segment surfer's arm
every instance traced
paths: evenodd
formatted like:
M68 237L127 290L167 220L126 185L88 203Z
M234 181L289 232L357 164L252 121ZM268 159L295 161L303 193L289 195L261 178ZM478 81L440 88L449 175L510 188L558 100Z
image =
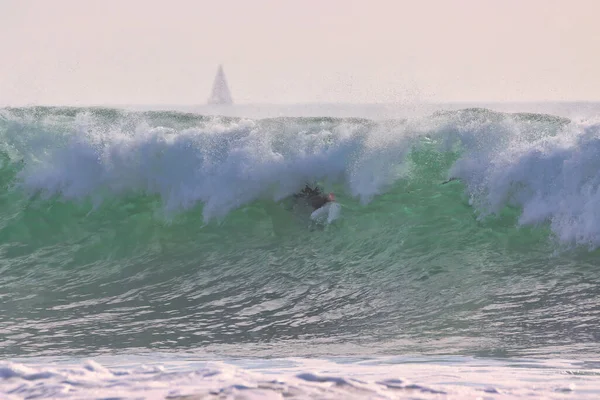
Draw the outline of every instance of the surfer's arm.
M460 179L457 177L453 177L441 183L443 185L455 180L456 180Z

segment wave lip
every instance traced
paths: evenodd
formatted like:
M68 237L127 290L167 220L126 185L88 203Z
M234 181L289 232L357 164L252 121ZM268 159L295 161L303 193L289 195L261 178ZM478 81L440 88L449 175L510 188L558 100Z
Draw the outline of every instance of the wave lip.
M519 224L538 226L547 222L560 245L583 245L595 249L600 243L600 199L598 191L600 178L600 124L570 124L557 134L524 141L519 136L511 137L502 150L470 152L466 154L452 167L451 175L462 179L465 183L472 202L483 216L501 213L506 206L520 208Z

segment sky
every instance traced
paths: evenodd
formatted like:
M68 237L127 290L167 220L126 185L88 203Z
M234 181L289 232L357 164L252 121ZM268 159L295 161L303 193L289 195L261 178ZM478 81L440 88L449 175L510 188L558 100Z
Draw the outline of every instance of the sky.
M342 103L391 103L411 101L453 102L600 101L600 0L307 0L167 0L0 0L0 105L206 104L218 65L222 63L235 103L276 104L325 102Z

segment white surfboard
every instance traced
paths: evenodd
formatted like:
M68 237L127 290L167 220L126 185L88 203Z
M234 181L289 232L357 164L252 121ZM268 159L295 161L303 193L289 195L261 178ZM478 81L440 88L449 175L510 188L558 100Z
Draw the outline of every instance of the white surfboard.
M329 224L335 220L340 217L341 211L341 205L336 202L329 202L322 207L312 212L310 218L316 222L325 224Z

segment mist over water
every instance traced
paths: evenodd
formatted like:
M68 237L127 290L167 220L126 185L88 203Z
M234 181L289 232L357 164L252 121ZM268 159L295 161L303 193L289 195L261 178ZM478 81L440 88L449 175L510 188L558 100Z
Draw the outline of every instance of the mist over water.
M272 117L256 118L160 111L129 111L105 108L38 108L0 109L0 334L0 352L5 358L38 357L97 357L155 352L192 354L199 359L320 357L377 357L413 354L435 357L533 358L572 359L598 356L600 305L598 301L600 227L600 123L589 108L585 117L531 113L506 113L477 107L403 118ZM294 209L290 198L308 182L334 192L341 207L340 217L328 224L315 224L305 211ZM25 378L35 373L9 365L0 375ZM114 374L92 364L83 373ZM52 370L53 378L68 372Z

